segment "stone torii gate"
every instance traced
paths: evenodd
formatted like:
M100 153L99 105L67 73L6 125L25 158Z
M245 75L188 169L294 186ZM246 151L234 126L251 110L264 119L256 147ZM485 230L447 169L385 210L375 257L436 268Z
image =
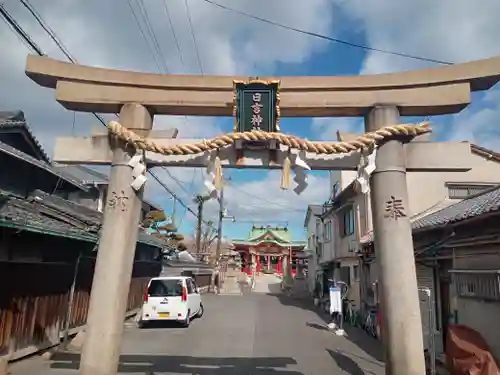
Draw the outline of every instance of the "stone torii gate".
M225 147L214 151L213 142L200 142L201 147L210 151L188 155L174 150L176 145L200 141L175 139L175 131L166 138L160 138L151 131L154 115L232 116L235 105L233 81L243 81L244 77L165 75L137 73L75 65L43 57L28 56L26 74L39 85L56 90L56 100L69 110L88 112L119 113L119 124L114 127L114 137L99 133L89 137L57 139L54 160L63 163L111 164L110 184L100 240L80 370L83 375L109 375L117 372L125 309L135 248L142 190L135 191L131 186L133 170L128 165L136 150L127 146L124 140L141 139L149 166L159 165L201 167L217 158L221 167L281 168L299 155L313 169L357 169L361 156L360 147L377 145L376 168L371 177L371 189L376 252L380 268L383 340L386 351L386 374L424 375L425 371L423 344L410 221L405 212L408 202L406 171L465 171L472 167L468 143L435 143L400 135L408 131L413 136L428 132L424 127L397 128L401 116L426 116L457 113L469 104L471 91L487 90L500 80L500 57L458 65L392 74L346 77L279 77L267 83L280 85L279 94L275 91L276 123L279 117L364 117L366 131L371 133L370 143L343 151L352 151L341 156L337 152L346 145L329 146L329 152L309 152L316 146L303 143L295 151L292 139L273 135L275 143L270 150L244 151L233 138L234 147ZM151 149L162 151L163 155L152 154ZM392 125L392 133L387 130Z

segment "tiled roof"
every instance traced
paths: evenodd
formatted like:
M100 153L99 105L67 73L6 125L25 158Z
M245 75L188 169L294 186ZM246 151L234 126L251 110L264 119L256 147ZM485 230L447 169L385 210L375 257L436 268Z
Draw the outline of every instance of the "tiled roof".
M465 199L461 201L412 220L412 231L420 231L468 219L492 212L500 211L500 185L483 193ZM363 244L367 244L373 241L373 231L362 235L359 241Z
M24 161L57 177L83 190L87 190L79 181L71 176L62 173L50 164L44 161L39 160L9 145L0 141L0 152L7 154L13 157Z
M46 193L37 189L30 198L34 201L41 202L46 206L59 212L63 215L69 215L86 224L99 228L102 220L102 213L80 204L52 195Z
M12 197L2 197L2 201L0 204L0 226L11 226L17 228L24 228L31 231L71 238L79 240L83 240L95 242L96 234L88 231L82 230L82 228L42 213L34 202L30 202L23 199Z
M472 152L484 157L488 159L494 160L498 162L500 162L500 153L494 151L477 145L475 144L471 144L470 146Z
M45 162L50 163L50 158L45 152L42 146L36 138L27 122L26 122L24 114L22 111L18 110L19 111L0 111L0 129L18 129L26 134L28 141L32 144L36 151L41 157Z
M267 235L281 242L291 242L291 232L286 228L274 228L269 226L267 227L252 227L249 236L246 241L250 242L255 241Z
M65 174L73 176L76 179L80 181L85 185L99 185L108 184L109 177L105 174L92 169L82 165L57 165L56 168L61 171Z
M109 176L106 174L95 170L86 166L82 165L56 165L55 168L60 171L65 175L79 181L84 185L107 185L109 182ZM143 202L150 206L154 210L162 210L161 206L147 199L143 199Z
M47 194L37 189L29 199L23 199L6 195L0 195L0 226L12 226L18 228L49 234L93 242L97 241L102 219L102 213L89 208L53 195ZM165 246L163 242L158 240L153 236L140 232L138 242L161 248Z
M474 217L491 212L498 211L500 210L500 185L483 193L463 200L457 203L415 220L412 224L412 230L422 230L428 228L434 227L456 222Z

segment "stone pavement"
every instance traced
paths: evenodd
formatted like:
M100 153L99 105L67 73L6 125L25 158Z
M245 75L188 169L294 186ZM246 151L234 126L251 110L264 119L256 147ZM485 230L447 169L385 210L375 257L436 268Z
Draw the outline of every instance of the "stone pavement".
M274 294L280 293L280 289L281 279L275 275L269 274L261 274L256 276L255 281L255 286L253 292L257 293Z
M174 374L229 375L249 374L260 375L278 374L289 375L343 375L382 375L385 369L380 359L380 344L360 331L349 332L349 337L339 337L324 329L325 322L314 312L311 304L280 295L267 295L263 293L246 293L242 296L226 296L204 295L205 315L200 319L194 320L189 328L185 329L171 324L140 330L130 323L126 324L119 372L125 374ZM14 364L10 369L12 375L77 375L79 357L77 353L61 353L51 362L38 357Z

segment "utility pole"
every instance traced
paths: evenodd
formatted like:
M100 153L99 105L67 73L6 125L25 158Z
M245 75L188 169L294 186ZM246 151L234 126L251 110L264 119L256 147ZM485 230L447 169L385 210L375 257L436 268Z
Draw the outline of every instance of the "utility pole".
M220 257L221 252L222 234L222 230L224 215L224 189L223 186L220 193L219 202L219 218L218 223L217 238L216 253L215 262L217 263Z
M201 237L202 233L203 213L203 208L205 201L204 197L200 196L197 196L196 198L198 206L197 214L197 218L196 239L196 252L198 253L201 249Z

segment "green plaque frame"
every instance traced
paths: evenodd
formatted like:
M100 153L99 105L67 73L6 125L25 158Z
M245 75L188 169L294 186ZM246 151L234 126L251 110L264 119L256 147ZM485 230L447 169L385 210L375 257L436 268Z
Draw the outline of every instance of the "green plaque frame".
M280 108L280 93L279 95L280 84L280 80L262 80L257 78L245 81L233 80L233 115L235 119L234 128L234 132L245 132L258 130L268 132L279 132ZM258 101L254 100L259 97Z

